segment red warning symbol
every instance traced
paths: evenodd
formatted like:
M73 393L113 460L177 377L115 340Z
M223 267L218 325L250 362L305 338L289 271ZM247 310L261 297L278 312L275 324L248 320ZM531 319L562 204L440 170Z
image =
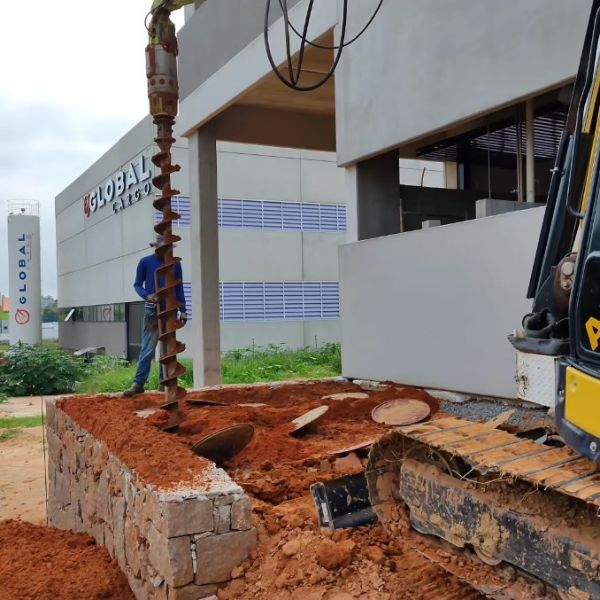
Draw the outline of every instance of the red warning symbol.
M30 314L28 310L24 309L17 309L14 316L15 320L18 325L26 325L30 320Z

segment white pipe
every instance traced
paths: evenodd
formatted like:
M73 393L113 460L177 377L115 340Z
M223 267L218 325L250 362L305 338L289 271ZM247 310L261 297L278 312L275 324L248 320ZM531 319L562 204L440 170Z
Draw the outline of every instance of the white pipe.
M534 100L530 99L526 101L526 187L526 201L530 203L535 203L535 150L534 127Z

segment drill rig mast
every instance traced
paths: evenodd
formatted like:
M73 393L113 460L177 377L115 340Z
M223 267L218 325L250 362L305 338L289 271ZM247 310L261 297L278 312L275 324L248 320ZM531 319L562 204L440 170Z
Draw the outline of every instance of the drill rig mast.
M155 141L160 150L151 160L161 171L153 179L153 183L162 193L153 203L154 207L162 212L162 219L153 229L162 236L162 242L154 250L164 263L156 272L155 290L159 299L158 315L160 353L160 362L163 368L161 383L165 390L165 408L177 408L179 400L185 397L186 390L178 384L178 379L186 370L178 361L176 356L185 349L185 345L177 340L176 333L184 324L177 320L179 305L175 291L182 282L176 279L174 267L181 259L174 256L173 247L181 238L172 232L172 222L181 216L172 210L171 199L181 192L171 187L171 175L179 171L181 166L172 163L171 147L174 142L173 127L178 111L179 94L177 68L178 47L174 23L170 19L171 12L193 2L193 0L155 0L149 13L150 21L147 26L149 37L146 49L146 64L150 113L156 128Z

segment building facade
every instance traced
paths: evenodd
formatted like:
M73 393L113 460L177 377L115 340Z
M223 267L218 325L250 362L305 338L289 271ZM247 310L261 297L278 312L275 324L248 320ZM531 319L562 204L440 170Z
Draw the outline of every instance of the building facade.
M458 0L449 5L438 0L387 1L363 37L345 49L334 78L314 92L300 94L284 87L272 72L263 47L263 0L206 0L186 9L186 22L180 34L181 109L177 132L189 141L192 212L203 235L194 238L195 281L205 289L202 303L195 304L195 371L199 381L213 382L218 379L219 340L213 326L219 307L218 277L213 258L220 234L216 220L218 166L214 156L221 141L332 152L343 171L348 244L340 249L341 329L344 376L387 379L478 394L508 397L516 396L515 357L506 337L529 309L527 284L543 211L534 209L476 219L502 210L489 207L543 204L566 113L592 0L528 0ZM398 158L445 161L447 191L400 188ZM343 1L315 3L309 32L309 40L331 48L339 38ZM305 52L305 84L326 73L333 60L333 51L311 47ZM268 30L275 64L286 65L285 19L274 10ZM379 2L349 3L349 37L360 31ZM291 0L288 4L291 23L304 23L309 1ZM445 226L419 231L414 226L425 219ZM291 52L299 52L300 40L290 37Z
M347 228L343 171L337 168L334 154L326 152L219 142L216 153L219 173L217 210L218 252L219 341L222 350L283 344L291 349L340 341L339 308L338 245L345 240ZM147 116L56 198L58 277L58 299L62 317L59 336L61 345L72 350L103 346L107 353L135 360L140 348L144 305L132 287L139 258L152 252L153 227L161 217L151 204L156 192L152 187L154 143L152 122ZM182 217L174 223L174 232L182 238L175 251L182 259L185 292L190 322L178 335L187 347L184 356L194 356L193 241L187 140L179 139L174 149L174 160L183 167L174 177L174 186L181 192L172 203ZM403 182L443 187L445 180L443 165L404 160L401 171Z

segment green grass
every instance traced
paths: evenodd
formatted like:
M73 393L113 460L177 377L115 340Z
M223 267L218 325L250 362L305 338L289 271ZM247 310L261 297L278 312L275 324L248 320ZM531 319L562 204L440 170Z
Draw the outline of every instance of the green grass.
M42 417L40 414L40 416L26 417L18 417L0 418L0 429L8 429L23 428L34 427L39 426L43 424Z
M299 350L288 350L282 345L272 345L265 348L248 348L226 352L222 358L221 370L223 383L248 383L278 381L301 378L316 379L337 376L341 371L340 347L336 344L326 344L318 349L306 348ZM87 375L79 385L76 391L82 393L103 393L120 392L130 387L137 367L115 357L99 357L88 369ZM181 385L188 388L192 387L192 362L185 359L181 361L187 370L181 381ZM154 363L146 386L147 390L158 389L158 367Z
M26 417L0 418L0 442L12 439L19 435L19 434L23 428L27 428L39 426L43 424L42 416Z

